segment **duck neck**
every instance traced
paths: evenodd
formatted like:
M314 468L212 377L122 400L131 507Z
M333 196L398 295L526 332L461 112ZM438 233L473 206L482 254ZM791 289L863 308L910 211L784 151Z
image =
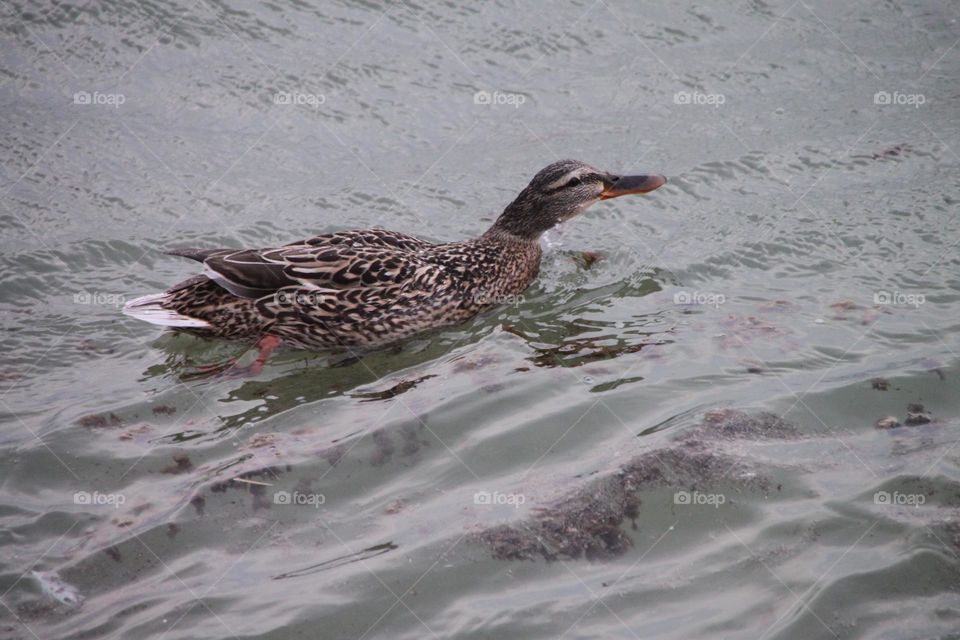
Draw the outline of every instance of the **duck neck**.
M523 231L522 229L516 228L509 225L501 225L498 220L495 224L488 229L480 238L500 244L506 244L539 245L539 238L541 234L532 235Z
M529 242L537 242L542 234L555 224L555 220L549 220L537 199L527 188L522 191L515 200L508 205L492 226L487 233L495 236L505 234Z
M507 295L518 294L525 290L538 274L542 252L539 240L539 234L529 234L508 225L502 225L497 222L480 237L473 241L486 259L479 262L477 271L474 275L476 286L480 286L490 295Z

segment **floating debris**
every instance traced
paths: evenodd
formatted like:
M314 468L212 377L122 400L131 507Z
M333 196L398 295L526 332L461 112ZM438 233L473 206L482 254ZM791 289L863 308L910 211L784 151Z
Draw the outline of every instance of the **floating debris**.
M900 143L886 148L872 154L872 159L876 160L907 155L913 151L913 147L906 143Z
M851 311L860 308L857 304L850 300L844 300L837 302L830 305L830 308L839 313L842 312ZM843 319L841 316L836 319Z
M831 304L830 307L834 313L831 319L840 321L849 320L856 320L862 325L874 324L880 313L891 313L889 309L883 309L876 306L870 308L866 308L859 305L850 300L844 300Z
M719 327L723 330L719 336L721 348L727 349L736 348L742 348L760 339L765 340L770 340L787 337L791 332L755 316L744 316L732 314L718 321ZM796 349L785 341L781 348L788 349Z
M231 479L235 482L238 482L267 487L274 486L270 483L243 478L238 477Z
M762 374L766 372L766 368L763 362L755 360L741 360L740 363L744 366L747 373L754 374Z
M902 425L895 416L888 416L879 420L875 423L875 427L879 429L891 429L905 425L910 426L916 426L931 423L933 419L930 413L926 410L922 404L914 403L908 404L906 417Z
M54 571L38 571L34 570L29 573L39 582L43 594L63 604L73 607L78 607L82 605L84 598L76 587L66 582Z
M605 257L602 253L589 251L582 251L571 256L571 260L579 267L585 270L589 270L591 268L598 262L605 258Z
M278 435L275 433L257 433L250 437L246 444L247 449L253 449L268 448L276 457L281 457L282 453L277 444Z
M403 380L392 387L383 391L358 393L352 394L352 397L360 399L361 402L367 402L390 399L400 395L414 388L422 382L437 376L433 374L429 374L413 380Z
M634 544L622 527L626 520L636 521L640 514L642 492L665 487L695 489L723 481L737 483L741 488L769 492L780 489L745 459L717 452L710 441L742 439L799 438L801 433L797 427L774 414L765 412L752 415L729 409L708 411L700 424L684 432L672 448L644 453L630 460L615 472L599 479L588 486L535 511L535 517L524 521L496 526L476 534L476 539L490 549L494 558L502 560L533 560L539 557L549 561L565 558L570 559L605 560L624 554Z
M729 439L740 438L770 438L786 440L799 438L802 434L798 427L792 423L771 412L761 412L751 415L741 411L732 409L715 409L704 412L703 422L684 433L683 441L693 438L699 439L704 437L719 436Z
M264 467L242 473L222 481L214 483L210 487L211 492L216 493L225 493L229 489L236 489L241 488L233 483L238 483L247 489L251 494L258 495L262 495L264 491L264 487L274 486L265 479L278 479L285 471L278 467ZM254 478L262 478L262 481L254 480Z
M176 408L172 406L166 405L159 405L152 408L152 413L155 415L172 415L176 413Z
M262 467L241 473L211 485L209 490L213 493L225 493L229 490L243 490L251 495L251 505L254 511L262 509L270 509L274 503L275 496L268 495L267 488L274 485L267 480L277 480L285 471L279 467ZM285 470L289 471L291 467L287 465Z
M896 428L902 426L898 419L894 416L888 416L883 418L882 418L875 423L875 428L884 430Z
M113 412L106 414L91 414L83 416L77 420L76 424L85 428L113 428L122 426L123 423L120 417Z
M461 373L483 369L499 362L498 357L488 354L485 355L468 357L462 356L454 360L452 369L453 373Z
M124 430L118 437L119 440L126 441L134 440L137 436L142 436L149 433L154 429L149 424L143 423Z
M181 474L191 471L194 467L187 453L183 452L178 452L171 457L175 463L164 468L161 472L165 474Z
M912 426L926 424L932 422L932 418L929 412L926 412L922 404L909 404L907 411L907 416L904 423Z
M194 507L199 517L205 516L204 515L206 501L202 495L197 495L190 499L190 504Z
M272 576L271 579L276 580L294 578L336 568L356 562L364 562L380 555L396 550L400 547L392 542L381 543L359 551L341 556L295 570Z

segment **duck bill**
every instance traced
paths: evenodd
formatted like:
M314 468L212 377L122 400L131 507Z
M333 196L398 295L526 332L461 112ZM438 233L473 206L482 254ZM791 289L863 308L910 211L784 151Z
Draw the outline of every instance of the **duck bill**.
M620 177L602 191L600 198L604 200L625 195L648 193L664 185L667 181L666 177L659 175L640 175L636 176L624 176Z

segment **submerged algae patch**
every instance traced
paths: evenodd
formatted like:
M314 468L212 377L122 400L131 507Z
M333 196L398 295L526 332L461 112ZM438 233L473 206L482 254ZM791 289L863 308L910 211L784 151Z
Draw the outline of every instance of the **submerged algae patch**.
M723 481L736 484L745 489L766 493L778 487L751 463L739 456L713 450L718 441L740 439L796 439L800 434L796 426L771 413L747 414L739 411L723 409L706 412L702 422L682 434L666 449L650 451L632 458L615 471L537 511L536 515L524 521L489 528L476 535L477 540L490 549L494 558L503 560L574 559L602 560L620 556L634 545L623 525L629 519L636 529L644 492L666 488L697 490Z

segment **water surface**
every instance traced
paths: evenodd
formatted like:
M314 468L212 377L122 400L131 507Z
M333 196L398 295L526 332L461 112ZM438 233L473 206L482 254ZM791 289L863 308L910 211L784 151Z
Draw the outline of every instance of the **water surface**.
M14 638L956 638L960 623L960 338L958 9L951 2L832 2L638 3L603 0L553 4L200 2L3 3L0 162L2 274L0 636ZM122 300L159 290L194 272L194 265L161 254L172 246L269 246L336 229L379 225L443 242L479 235L539 168L566 156L612 171L663 173L671 182L653 194L601 203L550 237L540 277L520 301L466 324L358 358L284 351L253 379L190 376L200 366L243 354L246 347L168 334L119 314ZM908 420L923 423L878 430L879 419Z

